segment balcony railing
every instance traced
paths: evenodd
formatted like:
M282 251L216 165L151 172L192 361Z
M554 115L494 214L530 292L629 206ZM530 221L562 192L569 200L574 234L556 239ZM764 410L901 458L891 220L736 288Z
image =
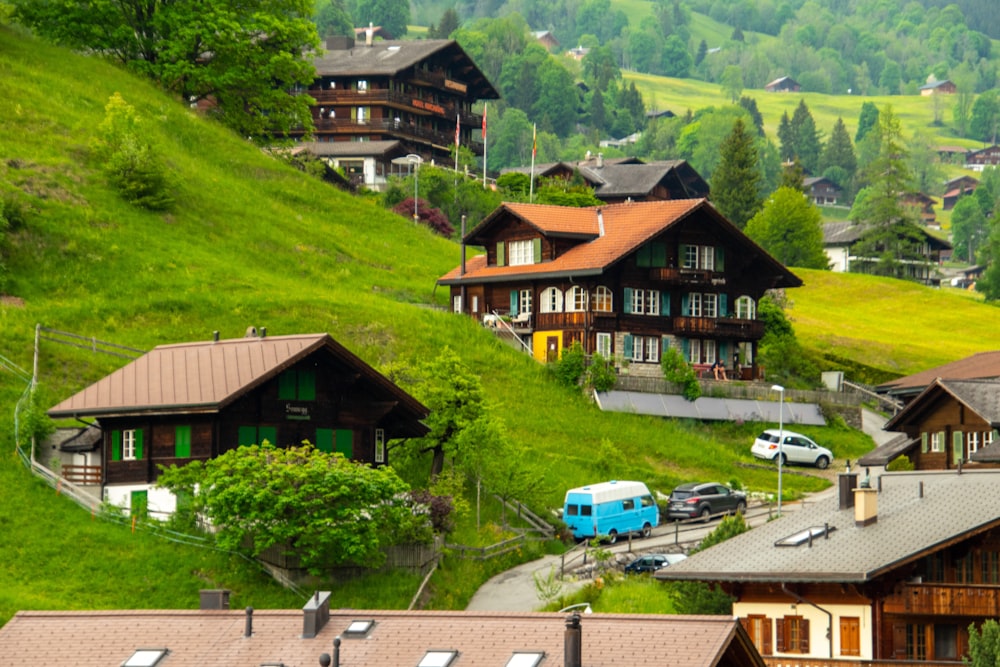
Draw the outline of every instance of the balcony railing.
M85 465L63 464L61 468L62 477L67 481L80 485L96 485L101 483L101 466L97 465Z
M300 92L313 98L318 106L388 106L408 111L420 115L430 115L453 120L458 115L463 126L477 128L481 127L482 115L470 113L460 108L454 101L446 102L436 102L422 99L413 95L385 89L376 89L365 92L340 89L331 90L310 90Z
M709 337L720 337L733 338L744 341L751 340L757 340L763 337L765 324L761 321L732 318L690 317L683 316L673 317L673 332L677 335L685 335Z
M943 667L954 667L963 663L961 661L903 660L868 660L844 658L840 659L831 659L807 657L785 657L763 656L764 661L768 667L922 667L926 666Z
M652 268L650 271L650 280L676 285L701 285L710 284L718 280L723 280L723 274L708 270L676 268Z
M978 586L970 584L903 584L894 594L885 598L883 610L887 613L910 614L929 614L937 616L976 616L992 618L1000 615L1000 587L992 586Z
M362 122L351 119L320 119L315 122L315 135L345 135L349 136L378 135L449 148L454 144L455 138L454 131L443 132L402 122L397 124L394 120L382 119L366 120ZM477 155L482 155L483 146L479 141L461 144Z

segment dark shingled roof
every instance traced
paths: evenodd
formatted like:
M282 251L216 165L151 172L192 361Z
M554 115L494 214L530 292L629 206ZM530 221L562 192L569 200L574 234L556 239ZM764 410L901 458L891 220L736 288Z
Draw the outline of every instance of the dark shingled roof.
M930 385L938 378L949 380L1000 378L1000 350L994 350L975 354L960 360L939 366L911 375L881 384L876 389L881 393L914 393Z
M908 436L904 434L899 435L874 449L857 460L857 464L862 467L870 466L873 467L885 466L893 460L906 452L912 447L921 441L918 439L912 439Z
M953 471L883 473L880 477L877 495L877 521L866 526L857 526L853 508L839 509L839 497L835 494L692 555L688 559L657 572L654 576L666 580L793 583L824 582L863 584L934 551L1000 526L1000 470L966 470L961 473ZM809 545L777 546L777 542L815 527L827 526L831 529L826 537L818 537Z

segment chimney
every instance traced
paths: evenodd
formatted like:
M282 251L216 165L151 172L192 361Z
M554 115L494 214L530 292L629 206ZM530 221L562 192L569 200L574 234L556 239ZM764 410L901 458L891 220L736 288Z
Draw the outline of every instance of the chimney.
M466 272L466 245L464 240L465 238L466 215L464 213L461 217L461 233L460 254L460 276L464 276Z
M602 152L597 154L596 167L599 168L603 168L603 156Z
M214 330L216 331L213 331L213 342L218 342L220 338L220 333L218 330Z
M253 607L247 606L245 612L246 616L245 621L245 626L244 637L252 637L253 619Z
M368 27L365 30L366 41L365 42L368 47L372 46L373 40L373 33L374 31L372 22L370 22Z
M259 334L260 338L262 338L266 337L267 333L267 331L266 327L262 327L260 330Z
M579 612L574 612L566 621L566 625L564 647L564 667L582 667L582 639L581 618Z
M870 471L866 470L866 476L862 481L858 488L854 490L855 512L855 526L862 527L873 524L877 522L877 505L878 491L870 486Z
M330 601L331 593L328 591L319 592L318 590L309 600L303 608L303 638L314 638L329 620L330 612Z
M245 338L252 338L257 337L257 329L253 326L248 326L245 334Z
M855 501L855 496L854 491L857 486L857 473L850 472L849 467L847 472L838 475L839 503L839 509L842 510L854 507Z
M602 237L605 235L604 222L602 209L598 208L597 211L597 217L599 229L599 236Z
M200 595L200 610L226 610L230 609L230 591L225 589L204 589L199 591Z
M350 36L332 36L326 38L326 42L325 46L326 50L351 50L355 45L355 39Z

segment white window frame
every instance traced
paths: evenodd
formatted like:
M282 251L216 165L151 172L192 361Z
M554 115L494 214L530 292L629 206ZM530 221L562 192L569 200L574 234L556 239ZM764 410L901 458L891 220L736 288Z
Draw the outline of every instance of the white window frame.
M632 294L632 314L640 314L644 313L644 305L645 291L641 289L633 289Z
M990 431L984 432L983 443L982 447L986 447L992 444L994 436L994 432L992 430Z
M384 429L380 428L375 428L374 461L377 463L385 463L385 436Z
M689 293L688 306L688 315L691 317L702 317L702 293Z
M549 287L542 291L540 298L540 313L558 313L563 312L563 294L557 287Z
M607 286L598 286L595 292L594 305L594 310L598 312L613 312L613 293Z
M478 295L472 295L472 313L479 313L479 299Z
M931 452L945 452L945 431L938 431L931 434Z
M704 340L702 343L702 353L703 363L712 364L716 361L717 355L717 348L715 340Z
M463 313L462 306L462 299L461 295L455 295L453 298L453 313Z
M698 259L699 257L698 246L690 245L685 246L685 254L683 260L682 267L686 269L698 269Z
M737 319L752 320L756 320L756 303L749 295L742 295L736 299L736 315Z
M966 443L968 452L970 455L975 452L979 450L979 432L974 431L970 431L966 433Z
M368 93L368 80L358 80L356 89L358 93Z
M355 118L357 124L366 124L366 111L369 107L362 106L358 106L356 113L356 120Z
M587 310L588 300L588 292L582 287L577 285L570 288L567 292L565 301L567 312L582 312Z
M644 359L643 348L644 350L644 337L640 336L633 336L632 355L631 359L635 362L642 362Z
M523 289L519 291L519 298L518 305L519 313L524 314L532 314L532 289Z
M660 290L646 290L646 310L643 314L655 316L660 314Z
M513 266L521 266L534 264L534 245L532 240L521 240L517 241L508 241L508 265Z
M126 429L121 431L122 460L125 461L136 460L136 429Z
M596 353L603 357L605 359L611 359L612 350L611 346L612 342L612 337L610 333L602 332L598 332L596 335Z
M647 337L645 345L646 348L644 361L650 363L659 363L660 357L660 340L655 337Z
M715 260L715 248L712 246L699 246L699 256L700 254L699 268L705 270L714 271L715 265L714 258Z
M704 317L713 318L718 318L718 294L712 293L706 293L702 295L702 309Z
M701 341L698 339L689 339L688 344L688 362L692 364L697 364L701 363Z

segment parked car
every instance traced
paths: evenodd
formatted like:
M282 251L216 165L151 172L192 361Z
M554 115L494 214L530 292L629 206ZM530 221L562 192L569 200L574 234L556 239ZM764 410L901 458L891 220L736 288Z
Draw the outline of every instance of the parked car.
M688 557L683 554L648 554L635 559L626 565L624 569L625 574L651 573L668 566L681 561Z
M700 518L704 521L711 519L713 515L739 513L745 513L747 504L746 494L741 491L734 490L722 484L714 483L686 483L675 488L669 498L667 517L675 520Z
M809 438L801 434L789 431L783 431L784 440L780 448L783 464L793 463L813 466L826 470L833 458L832 451L819 445ZM754 441L751 451L754 457L776 462L779 454L779 429L768 429L759 435Z

